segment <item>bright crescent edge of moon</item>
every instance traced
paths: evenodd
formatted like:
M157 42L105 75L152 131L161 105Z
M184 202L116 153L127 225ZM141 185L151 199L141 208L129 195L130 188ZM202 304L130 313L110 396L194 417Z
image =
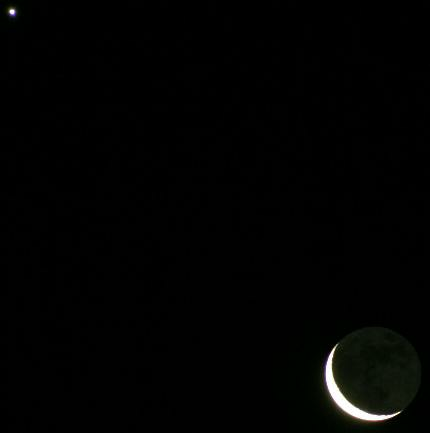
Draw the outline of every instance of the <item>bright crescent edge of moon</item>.
M385 415L377 415L368 413L356 407L349 402L344 396L341 392L336 383L334 377L332 369L333 358L334 354L337 344L336 344L329 355L326 363L325 372L325 378L327 387L330 394L335 403L345 412L351 416L362 420L369 421L381 421L386 420L395 416L401 413L401 411L393 414Z

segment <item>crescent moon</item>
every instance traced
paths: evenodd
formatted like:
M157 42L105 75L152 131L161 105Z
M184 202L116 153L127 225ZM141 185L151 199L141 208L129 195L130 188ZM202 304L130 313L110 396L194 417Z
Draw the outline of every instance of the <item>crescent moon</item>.
M334 354L337 344L332 350L327 360L325 371L325 378L327 387L331 397L334 401L343 411L352 416L361 420L370 421L381 421L386 420L395 416L401 413L402 411L387 415L377 415L368 413L356 407L347 400L341 392L336 383L334 377L332 367Z

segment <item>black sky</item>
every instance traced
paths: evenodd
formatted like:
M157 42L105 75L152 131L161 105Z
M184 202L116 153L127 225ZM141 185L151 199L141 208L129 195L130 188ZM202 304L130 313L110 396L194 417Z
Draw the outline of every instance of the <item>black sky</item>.
M428 55L426 45L429 9L421 4L386 12L355 5L341 11L320 6L305 11L292 2L269 1L256 7L224 7L214 1L191 7L165 1L149 6L129 2L99 6L18 1L18 18L1 17L2 147L7 174L6 182L8 297L7 301L11 432L94 432L114 428L126 432L171 432L330 431L419 431L425 418L427 348L429 209ZM359 424L338 412L325 394L322 367L330 350L345 334L364 326L386 326L403 335L416 347L423 364L423 385L415 401L405 413L383 425Z

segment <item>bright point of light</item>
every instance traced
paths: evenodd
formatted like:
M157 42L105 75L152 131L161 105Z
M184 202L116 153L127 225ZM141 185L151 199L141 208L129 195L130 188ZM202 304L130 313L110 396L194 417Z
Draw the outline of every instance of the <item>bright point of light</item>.
M399 412L393 414L385 415L378 415L367 413L352 405L343 395L335 382L332 369L332 365L334 353L337 346L337 344L331 352L328 358L326 365L325 376L326 380L326 384L331 396L337 405L345 412L354 417L362 420L371 421L382 421L393 417L399 414Z
M17 12L15 8L9 8L8 11L9 16L13 16L12 17L16 16Z

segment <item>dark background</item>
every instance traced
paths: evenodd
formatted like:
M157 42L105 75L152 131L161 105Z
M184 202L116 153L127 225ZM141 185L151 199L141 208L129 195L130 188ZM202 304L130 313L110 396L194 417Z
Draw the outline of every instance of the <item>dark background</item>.
M241 7L209 2L189 6L176 2L122 2L100 5L16 1L19 17L9 20L3 9L1 20L1 147L7 175L4 191L7 218L4 255L7 268L7 302L3 303L6 320L11 432L52 432L103 431L114 428L126 432L313 431L419 431L425 420L428 383L425 368L428 360L427 311L429 220L428 35L429 10L421 2L380 10L362 5L341 8L271 1ZM386 326L404 335L417 349L423 365L423 382L418 396L405 413L383 424L359 423L337 411L324 389L323 367L331 347L348 333L363 326Z

